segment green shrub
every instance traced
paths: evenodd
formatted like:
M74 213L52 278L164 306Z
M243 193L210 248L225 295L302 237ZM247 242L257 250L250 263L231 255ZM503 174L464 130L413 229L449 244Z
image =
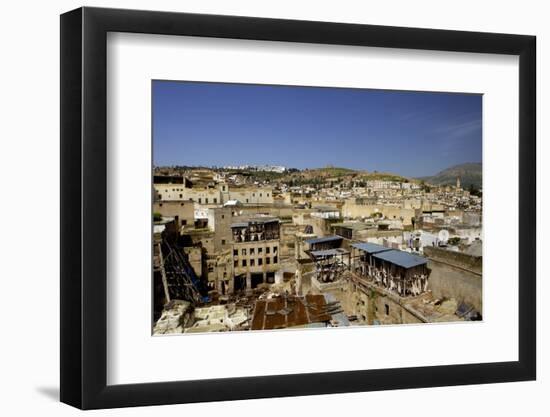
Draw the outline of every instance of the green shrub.
M461 237L452 237L450 238L449 238L447 243L450 245L454 246L459 244L461 239L459 238Z

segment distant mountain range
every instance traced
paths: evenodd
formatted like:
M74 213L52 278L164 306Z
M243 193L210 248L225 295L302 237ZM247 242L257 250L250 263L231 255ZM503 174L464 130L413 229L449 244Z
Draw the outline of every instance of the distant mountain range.
M443 170L435 175L431 176L418 178L419 180L423 180L427 183L437 185L455 185L456 183L457 177L460 178L462 189L468 189L472 185L478 189L482 189L482 163L463 163Z

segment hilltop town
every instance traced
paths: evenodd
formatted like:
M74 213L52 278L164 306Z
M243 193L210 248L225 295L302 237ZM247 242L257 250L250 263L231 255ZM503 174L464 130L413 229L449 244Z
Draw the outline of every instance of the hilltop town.
M459 175L451 183L431 183L430 178L420 179L408 178L390 173L360 171L338 167L299 170L277 165L269 166L240 165L217 167L155 167L153 173L153 224L154 334L310 328L478 320L482 319L482 190L471 184L463 189Z

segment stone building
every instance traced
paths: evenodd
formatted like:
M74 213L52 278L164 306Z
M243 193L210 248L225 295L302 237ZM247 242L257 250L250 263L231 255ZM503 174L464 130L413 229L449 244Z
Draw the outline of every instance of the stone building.
M302 232L297 232L295 235L295 249L294 258L298 261L303 260L310 259L309 255L305 251L309 248L308 240L316 239L317 235L313 233L307 233L307 231Z
M344 222L342 223L336 223L332 224L332 227L334 234L342 237L348 240L357 240L366 237L366 230L375 226L371 225L361 222Z
M458 320L453 314L454 310L450 312L437 311L428 301L432 299L428 291L428 278L431 272L427 267L428 260L412 254L371 243L357 243L352 245L353 259L350 277L349 290L353 312L357 316L359 321L369 324L391 324L418 323L444 320Z
M402 221L404 225L412 225L412 219L417 215L415 208L412 206L414 203L409 202L406 208L404 203L398 205L370 204L363 204L355 199L346 200L342 210L344 217L360 219L361 218L367 218L379 215L383 216L387 219L398 219ZM418 202L416 205L419 206Z
M186 226L193 226L194 222L194 203L188 200L186 201L155 201L153 204L153 213L160 213L164 217L169 217L174 218L178 230Z
M232 292L232 284L233 270L231 250L227 250L205 255L206 263L206 274L208 282L208 288L211 290L215 290L222 295L226 295Z
M199 187L190 187L185 184L154 184L155 194L155 200L160 201L178 201L189 200L201 205L214 205L223 204L222 196L223 194L222 189L225 185L214 186L210 185Z
M218 207L216 208L209 208L207 213L208 227L215 232L214 237L214 251L219 252L231 249L231 241L232 237L231 230L231 225L234 212L233 207Z
M368 243L353 244L354 250L359 252L354 258L349 284L346 303L348 314L355 315L359 323L374 324L397 324L478 320L482 320L481 287L481 258L438 248L427 248L428 259L407 253Z
M249 188L241 187L237 188L229 187L229 200L235 200L239 201L244 205L258 205L273 204L273 198L272 189L269 187L257 187Z
M406 252L389 248L379 245L371 243L357 243L351 245L355 253L353 265L353 269L354 273L393 293L402 297L411 296L417 296L427 291L428 287L428 278L431 272L427 267L428 259Z
M231 200L236 200L245 205L254 205L273 204L273 195L271 187L254 187L230 186L224 182L217 183L213 182L203 183L193 185L186 181L182 183L154 183L154 197L155 201L180 201L189 200L200 205L214 206L221 205Z
M280 224L279 219L271 217L253 217L239 220L231 225L234 281L233 290L238 291L250 290L263 283L275 283L275 272L280 269L279 249L280 243Z
M452 298L460 302L471 306L481 315L483 310L482 299L482 256L471 255L466 253L450 251L444 248L432 247L426 247L424 251L429 261L428 265L431 270L429 288L435 297L440 298Z

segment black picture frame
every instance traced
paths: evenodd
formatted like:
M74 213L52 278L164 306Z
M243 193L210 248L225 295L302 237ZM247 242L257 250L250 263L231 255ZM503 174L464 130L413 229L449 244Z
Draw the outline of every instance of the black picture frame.
M536 376L536 129L536 37L530 36L334 23L162 12L93 8L84 7L61 15L61 214L61 401L82 409L106 408L321 394L534 380ZM517 55L519 62L519 355L519 361L491 363L248 377L107 386L107 303L106 267L107 211L107 172L106 49L108 32L120 32L328 44Z

